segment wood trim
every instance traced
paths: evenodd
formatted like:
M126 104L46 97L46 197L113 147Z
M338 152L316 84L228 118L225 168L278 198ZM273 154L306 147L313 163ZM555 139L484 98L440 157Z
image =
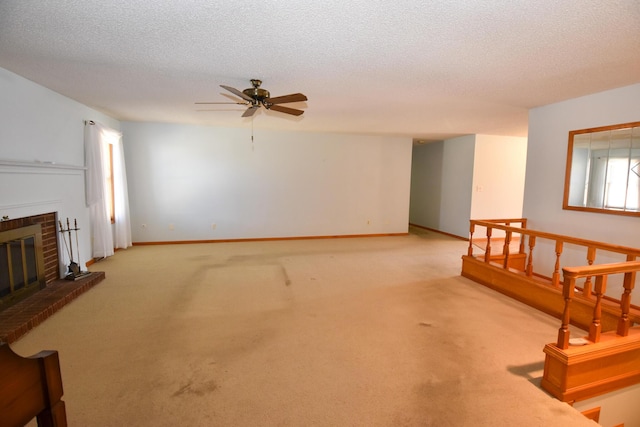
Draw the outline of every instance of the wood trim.
M629 261L625 262L603 264L571 267L563 267L564 278L583 278L596 275L606 275L620 273L625 273L632 269L640 269L640 261Z
M133 246L158 245L185 244L214 243L254 242L269 241L302 240L329 239L354 238L369 237L385 237L406 236L410 233L382 233L380 234L345 235L310 236L288 237L256 238L222 239L206 240L190 240L146 242L133 242Z
M469 238L467 238L449 233L439 230L427 227L412 223L409 223L409 226L411 226L429 231L435 232L441 234L461 240L465 241L469 241Z
M640 126L640 121L620 124L603 126L592 128L569 131L568 136L567 151L565 171L565 177L563 199L563 210L569 210L605 214L609 214L623 216L640 216L640 212L636 211L624 211L611 209L576 206L569 205L569 192L570 186L573 151L573 143L575 135L612 130L631 128Z
M577 207L568 205L563 207L564 210L569 210L585 212L604 214L611 215L626 216L630 216L635 217L640 216L640 212L636 211L620 211L612 209L604 209L585 207Z
M601 411L601 407L596 407L588 410L582 411L582 414L587 418L596 422L599 422L600 413Z
M562 315L565 303L561 287L554 287L550 282L533 277L528 277L521 272L514 269L505 269L501 266L495 265L466 255L462 257L463 262L461 275L559 319ZM588 332L593 319L593 308L596 301L576 294L572 300L571 311L571 324ZM603 301L601 322L603 331L613 331L617 329L620 309L618 304ZM640 321L640 313L632 312L630 316L634 322Z
M563 350L553 344L547 344L544 349L545 357L545 367L541 387L563 402L572 402L588 399L636 384L640 381L640 328L631 328L630 334L626 337L617 336L615 331L604 333L600 342L587 344L583 346L573 346Z
M537 237L553 241L561 241L566 244L573 244L588 247L593 247L597 249L629 255L636 256L640 256L640 249L636 248L610 244L596 241L557 234L516 227L502 225L482 220L471 220L471 224L483 227L487 227L505 231L510 231L514 233Z
M527 218L508 218L506 219L483 219L480 221L488 222L497 223L495 224L505 225L513 223L520 223L523 225L522 228L526 228Z
M85 263L85 265L87 268L93 264L101 260L106 258L107 257L104 257L100 258L93 258L89 260ZM114 253L118 251L123 248L114 248Z
M628 128L632 127L636 127L640 126L640 121L636 122L632 122L620 124L602 126L598 127L583 129L570 131L569 134L580 134L598 132L608 130L615 130Z

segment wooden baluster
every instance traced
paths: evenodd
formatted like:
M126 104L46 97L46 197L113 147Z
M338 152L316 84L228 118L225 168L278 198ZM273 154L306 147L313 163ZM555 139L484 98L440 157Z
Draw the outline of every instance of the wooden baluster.
M508 269L509 264L510 248L510 244L512 236L512 232L510 231L506 231L505 240L505 242L503 248L504 261L503 266L504 269Z
M520 238L519 253L521 254L525 254L525 244L524 239L525 241L525 235L524 233L520 233Z
M583 295L586 297L591 297L592 279L589 275L585 280L583 291ZM587 252L587 260L589 266L593 265L595 259L596 251L596 247L588 247Z
M600 275L596 277L595 284L595 290L596 302L594 308L594 315L592 323L589 330L589 340L595 343L600 342L601 328L601 314L602 308L601 303L602 297L606 290L607 276Z
M552 285L558 287L560 284L560 257L562 253L563 249L563 242L557 239L555 247L556 259L554 270L552 277Z
M557 346L562 349L567 349L569 346L570 330L569 332L570 316L570 306L574 293L575 282L575 278L570 278L567 282L566 278L563 288L563 294L565 302L564 308L562 316L562 323L560 328L558 334Z
M536 245L536 236L529 236L529 255L527 258L527 267L525 271L527 272L527 276L531 277L532 275L533 277L533 249Z
M468 252L468 256L473 256L473 236L475 229L475 225L472 221L470 224L470 234Z
M631 300L631 293L634 287L636 272L631 272L629 273L625 273L623 283L624 291L620 301L621 309L621 317L620 317L617 329L617 335L622 336L626 336L628 335L631 322L629 315Z
M486 234L487 238L487 241L485 251L485 261L486 263L490 262L491 250L491 242L492 228L488 227L487 228Z
M533 252L535 245L536 240L536 236L531 235L530 237L529 235L529 253L526 270L526 275L530 277L533 275Z

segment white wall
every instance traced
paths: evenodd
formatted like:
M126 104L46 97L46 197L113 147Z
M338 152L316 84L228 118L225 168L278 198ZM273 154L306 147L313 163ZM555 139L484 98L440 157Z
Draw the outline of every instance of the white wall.
M79 228L81 266L90 259L89 215L85 206L84 187L84 120L98 121L119 130L119 122L81 104L23 78L0 67L0 147L0 160L20 161L32 164L25 166L7 165L4 161L0 167L0 215L14 218L47 212L58 211L60 219L77 219ZM58 166L62 164L72 165L76 168L65 168L47 167L40 162L53 162Z
M440 204L442 189L442 175L444 144L443 140L422 145L414 145L412 152L411 183L410 210L410 223L437 230L440 226Z
M473 192L470 218L475 219L512 218L520 218L522 214L524 195L527 143L527 138L489 135L476 135L475 156L473 174Z
M188 125L123 122L122 127L128 178L133 241L140 242L371 234L407 232L410 187L411 139L404 137L372 136L284 132L256 130L253 144L249 128L218 128Z
M568 138L568 131L636 121L640 120L640 84L629 86L532 109L529 114L529 139L527 159L524 207L524 216L529 218L529 228L536 229L627 246L640 247L640 218L605 214L573 211L562 208Z
M463 237L468 237L472 198L472 190L476 135L468 135L444 141L442 186L440 212L441 220L439 230L451 234Z
M514 218L522 217L527 138L485 135L469 135L439 142L415 146L413 151L410 222L419 225L462 237L468 237L469 219Z
M640 384L636 384L610 393L582 401L575 402L573 406L576 410L583 412L597 407L601 408L599 420L599 424L605 427L623 425L628 426L640 426L640 412L637 407L638 398L640 397Z

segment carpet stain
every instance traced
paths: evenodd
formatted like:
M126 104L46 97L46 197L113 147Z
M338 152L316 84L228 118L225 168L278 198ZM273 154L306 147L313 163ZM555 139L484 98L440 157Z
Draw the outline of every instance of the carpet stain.
M210 393L214 392L218 387L215 382L211 380L200 384L194 384L191 382L182 387L172 394L172 397L177 397L187 395L192 395L203 396Z
M291 281L288 274L286 269L284 266L280 264L281 269L284 280L286 286L290 286L291 285Z

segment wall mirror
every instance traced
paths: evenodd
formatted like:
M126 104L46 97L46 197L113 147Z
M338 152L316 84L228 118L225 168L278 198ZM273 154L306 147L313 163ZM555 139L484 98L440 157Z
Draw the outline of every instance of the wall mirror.
M569 132L569 137L563 208L567 209L634 216L640 216L640 121L596 128L577 130Z

